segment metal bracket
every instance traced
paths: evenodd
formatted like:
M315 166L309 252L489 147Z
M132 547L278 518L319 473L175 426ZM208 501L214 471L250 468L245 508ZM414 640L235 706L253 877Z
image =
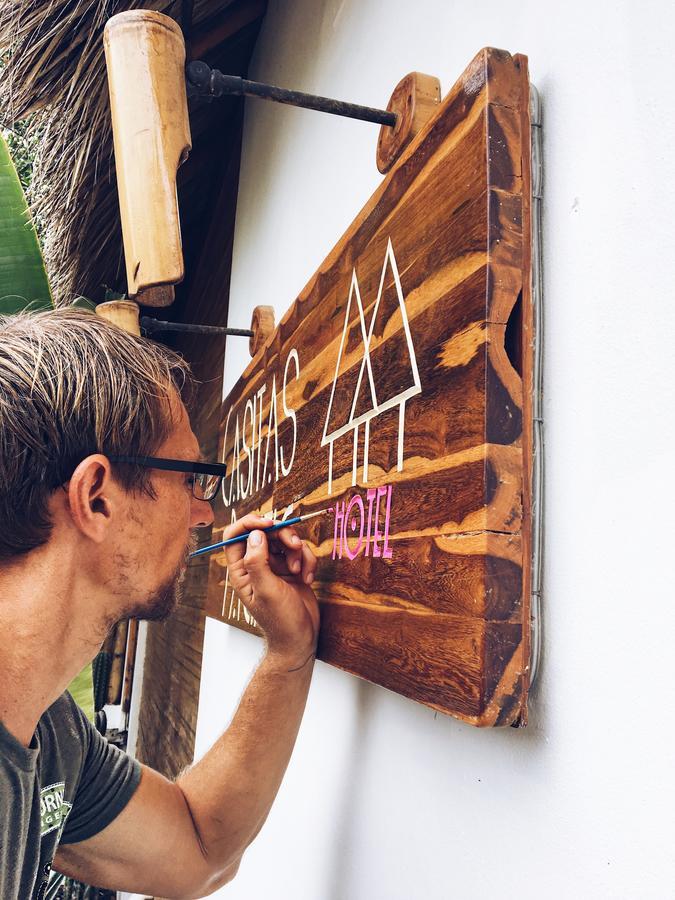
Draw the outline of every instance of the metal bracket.
M253 337L253 331L248 329L238 329L216 326L182 323L157 320L150 317L144 316L140 318L140 327L147 336L159 331L166 332L183 332L210 335Z
M186 85L188 97L196 96L219 97L225 95L236 95L253 96L281 103L388 126L395 127L398 119L397 114L389 111L359 105L281 88L272 85L246 80L239 76L225 74L216 69L211 69L204 61L192 61L186 67Z
M542 197L543 181L541 101L535 86L530 85L531 157L532 202L531 207L532 241L532 291L534 346L533 383L533 449L531 490L532 528L531 611L530 685L534 684L540 655L542 638L541 605L543 559L544 446L543 393L543 282L542 259Z

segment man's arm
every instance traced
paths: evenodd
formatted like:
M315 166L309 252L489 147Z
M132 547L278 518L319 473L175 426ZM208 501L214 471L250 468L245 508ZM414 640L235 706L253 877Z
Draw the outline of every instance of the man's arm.
M300 724L311 679L318 626L318 608L310 586L316 563L308 549L294 544L295 532L289 528L277 533L286 555L270 555L265 535L260 542L228 548L228 565L233 583L266 634L267 650L244 694L230 726L202 760L173 783L152 770L144 767L139 787L123 811L107 828L88 840L59 848L54 868L86 882L102 886L171 898L203 897L233 878L243 853L263 825L287 767ZM257 527L265 520L249 515L227 529L226 537Z

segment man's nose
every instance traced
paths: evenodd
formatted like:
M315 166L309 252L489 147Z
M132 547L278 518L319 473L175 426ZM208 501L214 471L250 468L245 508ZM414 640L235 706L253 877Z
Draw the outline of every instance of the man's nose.
M213 524L214 520L213 510L210 502L193 498L191 509L191 527L204 527Z

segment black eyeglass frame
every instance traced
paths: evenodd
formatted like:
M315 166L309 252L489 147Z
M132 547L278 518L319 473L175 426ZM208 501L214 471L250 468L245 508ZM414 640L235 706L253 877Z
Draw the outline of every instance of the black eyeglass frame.
M193 485L193 494L196 498L208 502L216 497L223 480L227 473L227 466L223 463L207 463L148 456L109 455L108 458L111 462L129 464L162 470L184 472L199 475L210 475L220 478L211 496L207 497L198 497L194 492Z

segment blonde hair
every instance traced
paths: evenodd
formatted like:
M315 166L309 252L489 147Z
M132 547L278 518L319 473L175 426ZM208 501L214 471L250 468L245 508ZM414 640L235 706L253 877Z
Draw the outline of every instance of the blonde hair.
M47 503L52 492L67 481L81 460L93 453L112 455L152 455L168 436L172 425L169 402L175 391L186 400L193 384L186 361L161 345L128 333L93 314L70 309L0 316L0 560L13 558L47 542L52 529ZM131 465L115 465L115 473L126 489L152 493L147 470Z

